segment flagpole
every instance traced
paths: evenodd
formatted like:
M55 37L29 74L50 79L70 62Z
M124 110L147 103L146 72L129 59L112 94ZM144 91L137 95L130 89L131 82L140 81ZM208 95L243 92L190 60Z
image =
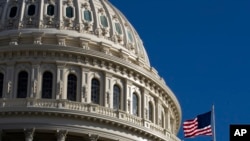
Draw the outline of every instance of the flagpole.
M214 105L212 105L212 115L213 129L213 141L216 141L216 137L215 126L215 118Z

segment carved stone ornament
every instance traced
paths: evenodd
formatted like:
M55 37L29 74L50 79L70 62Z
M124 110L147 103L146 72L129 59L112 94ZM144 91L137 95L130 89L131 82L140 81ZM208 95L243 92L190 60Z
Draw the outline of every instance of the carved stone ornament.
M99 135L89 134L88 133L89 141L97 141L99 137Z
M24 129L25 137L25 141L33 141L33 137L35 130L34 128L30 129Z
M57 141L65 141L66 137L68 132L65 130L57 130Z

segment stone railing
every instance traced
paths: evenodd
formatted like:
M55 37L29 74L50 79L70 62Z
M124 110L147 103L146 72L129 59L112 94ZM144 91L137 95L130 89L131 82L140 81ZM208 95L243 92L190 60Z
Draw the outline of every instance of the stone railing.
M111 108L104 107L96 104L84 103L76 102L65 100L42 99L32 99L26 98L28 99L0 99L0 110L6 108L14 108L15 111L18 107L23 109L24 107L31 108L38 108L65 109L75 111L81 111L83 112L97 114L101 116L105 116L115 118L140 127L143 128L144 124L143 119L139 117L130 114L124 111L111 109ZM167 131L163 128L151 122L149 128L154 132L157 134L161 134L165 136L171 140L169 141L180 141L178 138ZM7 110L2 110L5 111Z

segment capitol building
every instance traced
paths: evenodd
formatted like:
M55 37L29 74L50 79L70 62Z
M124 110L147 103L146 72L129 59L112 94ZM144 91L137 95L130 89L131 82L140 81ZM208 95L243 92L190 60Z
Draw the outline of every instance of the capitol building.
M107 0L0 0L0 141L180 141L177 134L181 125L181 108L176 97L157 72L150 64L148 56L141 39L134 28L122 13Z

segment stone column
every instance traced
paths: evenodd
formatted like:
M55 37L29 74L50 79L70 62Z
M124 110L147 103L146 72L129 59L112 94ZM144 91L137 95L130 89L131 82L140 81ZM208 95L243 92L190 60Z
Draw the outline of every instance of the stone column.
M149 119L147 118L148 116L148 101L146 97L147 93L147 90L145 88L141 88L141 118L145 119Z
M40 0L40 13L38 13L39 15L39 27L40 29L42 25L43 17L44 13L41 11L44 11L44 0Z
M58 7L61 7L56 9L58 9L58 19L57 17L58 21L57 19L57 25L59 29L61 29L65 26L62 25L64 24L63 19L63 14L65 13L63 13L65 6L64 8L63 2L64 1L60 0L58 2Z
M132 106L131 103L132 105L131 101L132 97L131 99L132 93L131 91L132 87L131 89L132 83L132 82L128 80L126 80L125 85L125 97L124 101L126 101L125 110L126 112L131 114L132 112Z
M170 111L171 110L167 109L166 114L166 123L167 121L166 127L167 125L166 129L171 130L170 123L171 125L170 120L171 117L170 116Z
M69 133L65 130L58 130L57 133L57 141L65 141L66 139L67 133Z
M34 128L30 129L24 129L25 137L25 141L33 141L33 137L35 130Z
M23 3L22 4L20 12L21 10L20 14L19 23L19 28L22 28L22 21L24 21L25 13L26 1L25 0L21 0L23 1L19 3ZM3 17L4 17L4 16L3 15Z
M156 98L155 101L155 124L158 125L159 125L159 118L162 118L158 116L162 115L161 114L161 112L159 108L159 98Z
M81 79L82 77L81 82L81 102L85 102L90 103L91 99L90 98L89 92L90 90L88 86L88 77L89 69L83 68L82 69L82 74Z
M8 15L6 14L8 10L7 10L9 5L9 1L7 1L4 7L3 7L1 11L3 14L4 15ZM6 20L5 16L2 16L0 20L1 20L0 25L1 26L0 29L4 28L5 26L5 20Z
M57 64L57 79L56 83L57 81L56 99L66 99L67 97L65 93L64 86L64 65L62 64Z
M39 75L39 62L38 62L34 64L32 64L31 79L31 85L30 94L30 98L36 98L40 97L38 95L38 81L39 77L38 79Z
M113 108L113 100L112 96L113 98L112 94L113 96L112 89L113 91L112 84L112 74L108 73L105 73L105 82L104 91L105 95L104 99L105 98L104 102L104 106L106 107Z
M88 134L88 141L97 141L99 137L99 135L92 134Z
M14 65L15 67L15 62L9 62L7 63L6 74L6 78L8 78L4 80L5 82L5 86L6 84L5 88L7 89L4 89L5 93L4 92L2 97L5 98L14 98L15 96L15 92L14 90L18 89L13 87L14 86L13 83L15 82L14 79L15 74L14 70L15 72Z

